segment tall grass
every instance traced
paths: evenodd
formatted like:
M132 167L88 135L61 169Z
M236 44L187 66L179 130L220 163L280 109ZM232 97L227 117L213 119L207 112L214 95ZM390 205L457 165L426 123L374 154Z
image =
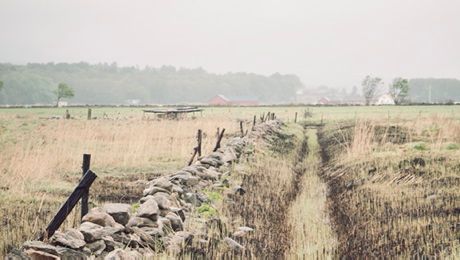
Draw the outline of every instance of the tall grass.
M409 258L458 257L458 224L460 220L458 197L459 193L458 186L460 182L459 165L460 152L455 149L447 149L448 145L459 143L460 121L451 118L435 116L424 118L419 118L414 121L400 120L396 122L368 121L361 121L346 131L341 129L325 131L322 142L325 150L331 158L329 167L325 169L330 188L331 211L339 241L339 252L342 257L357 257L388 258L398 257Z
M211 152L215 144L217 127L226 128L226 133L230 134L239 128L236 121L212 117L181 120L146 120L134 119L112 120L42 120L35 118L16 118L3 116L0 129L0 145L2 149L0 156L0 218L4 220L0 230L0 252L5 253L7 245L18 245L26 239L34 238L37 231L43 229L76 184L81 173L82 153L92 154L92 168L100 177L92 189L92 194L102 193L106 198L110 192L111 186L102 187L99 183L107 183L114 176L137 175L141 172L152 172L173 171L186 164L190 157L196 144L196 133L198 129L203 129L203 155ZM71 227L80 218L69 217L68 223ZM130 185L126 181L123 185L125 193ZM118 185L113 185L113 192L120 192ZM142 191L143 183L137 183Z

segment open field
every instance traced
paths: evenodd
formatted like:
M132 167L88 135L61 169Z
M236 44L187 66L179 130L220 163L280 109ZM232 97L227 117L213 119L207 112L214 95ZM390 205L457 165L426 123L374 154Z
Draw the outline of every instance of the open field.
M413 106L400 107L208 107L202 112L181 120L160 120L143 115L141 108L93 108L93 120L86 120L87 108L68 108L73 119L48 119L54 116L64 116L64 108L0 109L0 172L2 181L0 185L0 250L5 254L10 245L17 246L34 235L44 227L74 187L81 174L81 158L83 153L92 153L92 170L99 176L91 190L91 202L96 205L106 201L121 202L133 202L139 199L148 180L154 177L171 173L186 165L192 154L197 130L203 129L203 154L210 153L215 144L217 128L226 128L226 138L239 134L239 120L245 120L245 130L251 126L253 117L270 111L286 123L286 135L273 146L281 149L290 142L285 151L264 147L256 148L256 154L235 170L234 178L247 186L248 195L231 206L224 203L215 206L227 220L228 226L237 225L230 220L255 227L258 231L245 242L247 256L256 256L263 250L267 256L289 256L332 257L336 255L356 257L365 255L369 257L388 256L410 256L419 255L453 257L458 253L459 226L460 134L460 106ZM64 225L73 226L79 222L78 208ZM321 122L326 124L325 128L309 127ZM298 115L298 124L293 123L296 111ZM268 229L275 219L280 222ZM312 114L305 118L305 110ZM274 206L281 211L273 212Z

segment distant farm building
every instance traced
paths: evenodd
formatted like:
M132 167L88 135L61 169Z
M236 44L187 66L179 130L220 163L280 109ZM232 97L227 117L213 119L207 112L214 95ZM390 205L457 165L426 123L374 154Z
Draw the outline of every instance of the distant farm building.
M126 104L131 105L138 105L140 104L140 100L138 99L127 99L125 102Z
M66 101L62 101L61 99L58 103L58 107L67 107L68 106L68 102Z
M221 94L219 94L209 100L208 104L210 105L219 106L233 105L238 106L254 106L259 104L257 98L249 97L227 97Z
M395 102L393 98L388 94L384 94L376 98L374 102L374 105L395 105Z
M317 101L318 106L319 105L327 105L331 104L331 100L330 99L326 97L323 97L321 98Z

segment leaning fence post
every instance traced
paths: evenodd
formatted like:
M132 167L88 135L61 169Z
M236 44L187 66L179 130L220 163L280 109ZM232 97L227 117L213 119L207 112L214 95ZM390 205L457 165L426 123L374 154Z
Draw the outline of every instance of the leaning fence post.
M219 135L214 149L213 148L213 152L215 152L221 147L220 144L224 134L225 130L225 128L223 128Z
M56 230L58 230L61 225L83 195L90 187L94 181L98 176L90 170L88 170L83 177L78 185L74 190L66 201L61 207L58 212L54 217L46 229L44 233L42 233L38 239L42 241L48 239L53 236Z
M82 195L81 204L81 218L88 213L88 204L89 190L89 186L88 189L86 189ZM82 174L83 177L90 168L91 154L83 154Z
M296 111L295 114L294 123L297 123L297 117L298 113Z
M195 157L198 153L199 158L201 155L201 149L202 135L202 131L200 128L197 133L197 145L198 146L194 147L194 151L192 156L188 163L189 167L193 162Z

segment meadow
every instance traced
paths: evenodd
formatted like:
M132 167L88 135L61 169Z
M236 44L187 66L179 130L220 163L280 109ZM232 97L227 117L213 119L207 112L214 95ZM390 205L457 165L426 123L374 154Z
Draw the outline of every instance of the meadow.
M401 241L407 231L421 230L408 238L404 249L390 251L396 255L412 255L408 250L418 246L430 254L453 255L454 240L459 237L458 187L460 155L460 106L411 106L333 107L274 106L270 107L205 107L204 111L178 120L159 119L143 113L142 108L126 107L92 107L93 120L86 120L87 108L0 108L0 218L2 222L0 229L0 252L6 253L10 248L36 236L37 232L44 228L58 208L75 186L81 175L82 153L92 154L91 169L99 176L91 191L90 200L93 206L107 201L132 202L141 196L145 183L153 177L170 173L187 164L192 154L198 128L203 130L203 154L210 153L215 144L217 128L226 128L226 137L239 134L239 121L244 121L244 129L249 129L255 117L271 111L297 135L296 152L305 136L311 151L297 166L286 165L282 157L269 158L257 157L249 168L256 179L269 174L275 182L269 183L267 187L286 186L286 197L294 203L285 207L290 214L282 219L291 228L282 229L287 232L298 230L293 236L282 237L288 246L275 254L319 255L309 251L313 247L321 248L326 258L338 252L343 255L358 256L357 250L363 246L372 249L374 245L380 245L378 252L395 248L382 242L381 237L388 241ZM396 143L378 137L375 130L382 126L385 137L393 125L406 129L404 142ZM330 209L330 205L335 205L352 218L354 231L344 231L339 217ZM294 180L302 183L302 193L297 186L292 186L291 167L304 167L308 174ZM337 198L327 194L327 185L337 185L343 204L336 205ZM431 174L421 174L418 166L412 169L411 160L421 157L426 162L423 171ZM64 225L73 226L80 221L77 208ZM279 195L271 190L258 190L257 186L252 188L253 193L271 197ZM434 247L435 242L419 243L420 237L442 242L443 246ZM344 240L355 237L359 244L343 246ZM308 130L309 125L325 123L324 129ZM240 202L250 208L257 202L256 198ZM260 219L260 227L268 224L272 219ZM309 234L309 223L317 223L312 225L317 235ZM270 206L261 201L259 206L269 212ZM259 249L256 242L251 249L252 256ZM66 109L70 111L71 119L63 119ZM316 140L317 131L322 131L323 140ZM370 168L377 168L376 173L368 177ZM232 209L223 207L222 211L232 215ZM272 249L276 247L276 238L271 238ZM341 130L345 126L353 125L350 131ZM393 220L389 225L380 216ZM325 140L332 143L318 147ZM321 162L320 154L329 156ZM403 160L408 161L407 165L399 166ZM295 225L300 223L302 228L296 230ZM292 151L289 158L298 156ZM438 214L438 209L444 209L443 214ZM355 233L364 227L364 233ZM297 124L293 124L297 112ZM267 238L275 233L267 232Z

